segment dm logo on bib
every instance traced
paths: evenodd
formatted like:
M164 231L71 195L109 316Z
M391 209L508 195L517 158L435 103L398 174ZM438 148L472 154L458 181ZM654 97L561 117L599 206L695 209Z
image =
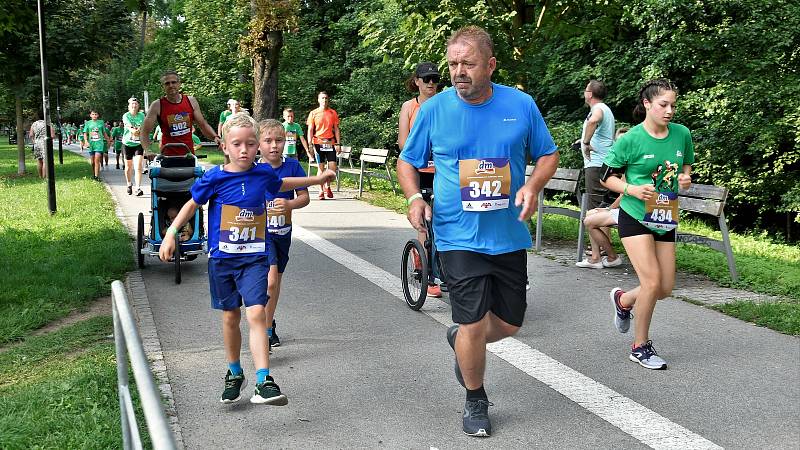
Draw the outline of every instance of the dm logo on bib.
M670 203L670 196L664 193L659 193L659 194L656 199L656 205L669 205Z
M480 160L478 166L475 170L475 174L479 175L484 174L484 175L491 174L495 174L495 166L493 162L485 160Z
M236 223L237 222L252 222L254 219L254 212L251 210L245 209L241 209L239 213L235 218Z

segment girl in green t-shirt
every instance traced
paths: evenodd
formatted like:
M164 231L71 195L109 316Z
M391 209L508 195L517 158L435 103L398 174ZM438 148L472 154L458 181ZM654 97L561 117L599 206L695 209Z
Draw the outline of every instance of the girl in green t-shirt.
M656 301L670 296L675 282L675 240L678 217L677 196L679 189L688 189L691 183L691 166L694 162L694 150L690 132L685 126L671 123L675 110L677 89L668 79L649 80L641 89L634 116L644 117L643 122L634 127L616 142L605 159L602 171L605 186L615 192L623 194L619 212L618 229L622 243L639 279L639 286L627 291L617 288L612 289L610 295L615 311L614 323L618 331L625 334L635 313L634 341L629 359L648 369L666 369L667 363L656 352L649 337L649 329Z

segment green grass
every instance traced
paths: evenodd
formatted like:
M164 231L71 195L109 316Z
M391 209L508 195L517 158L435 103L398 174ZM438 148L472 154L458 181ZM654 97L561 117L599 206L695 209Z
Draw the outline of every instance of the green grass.
M133 266L130 237L114 214L114 205L103 185L90 179L90 166L82 157L69 152L64 152L64 165L55 164L57 213L50 216L47 205L46 182L35 175L35 161L28 159L28 174L21 176L16 175L17 163L16 148L0 144L0 264L0 309L0 346L21 339L29 332L84 306L94 299L110 293L110 281L123 277Z
M714 309L737 318L792 335L800 335L800 304L793 301L769 303L756 303L749 301L735 301L737 302L713 306Z
M196 151L196 155L199 156L203 155L207 158L199 160L201 163L205 163L209 164L216 165L224 164L224 153L220 150L216 148L204 147Z
M776 243L761 235L742 235L731 233L731 241L739 278L735 283L731 280L724 254L702 246L687 244L678 244L676 257L678 270L707 276L722 286L728 286L786 298L785 302L763 303L759 304L749 301L741 301L713 307L731 316L758 324L787 334L800 335L800 246ZM578 232L578 220L558 215L546 215L543 219L543 237L550 241L561 241L568 245L574 245ZM382 180L373 180L373 190L365 190L363 199L369 203L405 214L408 208L401 193L393 194L389 182ZM721 240L721 232L697 218L688 217L681 220L681 231L710 237ZM342 175L342 185L357 188L357 179ZM616 249L625 252L617 235L614 231L611 239ZM568 204L548 200L549 204L557 203L561 206L576 208ZM531 233L535 232L535 214L530 225Z
M0 430L0 448L121 448L121 439L119 405L116 390L116 367L113 342L107 338L113 328L111 317L105 316L90 319L43 336L31 337L0 354ZM140 429L143 439L147 439L147 433ZM137 414L141 425L141 410Z

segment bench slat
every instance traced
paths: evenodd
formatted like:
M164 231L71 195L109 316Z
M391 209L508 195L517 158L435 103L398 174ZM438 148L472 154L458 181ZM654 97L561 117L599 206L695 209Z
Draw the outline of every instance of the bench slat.
M711 215L719 218L724 206L724 203L718 201L701 199L689 197L679 196L679 206L680 210L702 213Z
M362 153L360 159L362 161L373 163L381 164L385 164L387 160L387 156L379 156L367 154Z
M557 214L566 216L571 217L576 219L580 219L581 213L582 212L570 209L561 207L557 207L544 205L543 208L543 213L550 214Z
M686 233L681 233L679 232L676 237L677 242L708 246L709 247L719 252L724 253L726 252L726 250L723 242L715 239L703 236Z
M388 157L390 152L388 149L363 148L361 153L362 157L364 155L377 156Z
M696 184L692 184L688 190L680 190L679 195L689 197L695 197L705 199L711 199L724 202L727 197L728 191L726 188L713 185Z
M575 192L577 184L577 181L571 180L573 181L568 180L558 179L553 178L545 185L545 189L554 190L558 190L568 192Z
M555 179L563 179L572 181L576 181L579 179L581 171L580 169L557 168L556 172L552 178Z

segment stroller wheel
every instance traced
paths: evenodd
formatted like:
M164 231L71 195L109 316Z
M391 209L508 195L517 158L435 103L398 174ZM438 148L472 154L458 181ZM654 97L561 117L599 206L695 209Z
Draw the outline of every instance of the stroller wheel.
M180 243L177 243L174 253L173 258L174 256L175 270L175 283L180 285L181 281L181 248Z

